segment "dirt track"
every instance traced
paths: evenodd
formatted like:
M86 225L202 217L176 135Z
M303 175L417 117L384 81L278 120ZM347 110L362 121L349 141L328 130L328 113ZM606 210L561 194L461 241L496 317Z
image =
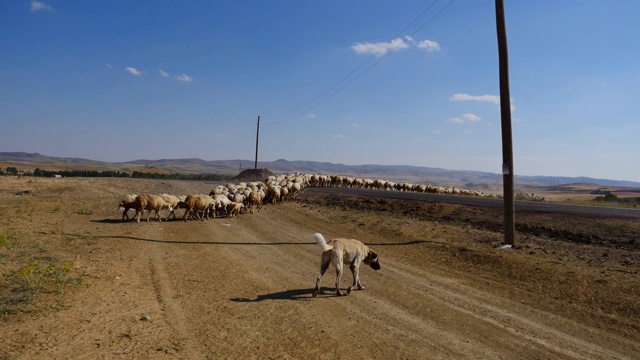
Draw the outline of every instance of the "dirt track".
M172 192L209 192L209 184L135 182L71 179L49 180L45 183L4 184L3 200L12 198L13 190L34 187L29 204L45 201L42 222L12 214L8 207L2 209L2 224L43 243L53 237L72 244L62 249L46 249L59 258L71 257L84 285L62 295L48 295L52 308L2 317L0 336L0 358L85 358L89 359L148 358L217 359L221 358L432 359L476 358L489 359L640 359L640 322L623 311L638 304L637 286L638 274L631 269L607 272L598 283L597 273L613 264L591 265L541 241L529 237L525 250L493 250L501 234L473 227L360 210L346 211L305 202L266 207L258 214L200 222L122 223L115 207L121 195L129 191ZM368 289L343 297L333 296L334 273L331 269L323 279L324 294L314 299L311 294L319 268L320 250L310 235L318 230L327 238L342 236L361 238L381 255L381 271L362 267L361 280ZM588 288L603 286L602 292L626 290L616 311L599 308L596 300L550 293L560 283L573 293L576 286ZM82 206L89 197L92 215L80 215L69 209L56 213L49 210L58 202ZM530 282L522 281L520 272L531 273ZM351 282L351 273L345 274L343 285ZM2 271L12 265L4 261ZM615 249L605 250L614 257Z

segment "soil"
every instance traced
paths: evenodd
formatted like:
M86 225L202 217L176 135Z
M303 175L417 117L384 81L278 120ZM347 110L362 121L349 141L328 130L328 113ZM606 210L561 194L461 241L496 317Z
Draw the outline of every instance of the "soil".
M226 358L261 359L636 359L640 358L639 221L529 213L516 213L517 231L515 248L500 249L502 212L488 209L363 197L323 196L305 192L281 205L265 205L258 213L201 221L123 221L119 201L127 193L207 194L217 183L123 179L66 178L56 179L0 177L0 359L116 359L215 359ZM380 254L381 271L363 267L359 273L366 288L341 297L335 296L335 272L331 268L322 280L322 294L312 297L320 263L320 249L311 236L316 231L327 237L359 238ZM349 270L342 277L343 289L352 281Z

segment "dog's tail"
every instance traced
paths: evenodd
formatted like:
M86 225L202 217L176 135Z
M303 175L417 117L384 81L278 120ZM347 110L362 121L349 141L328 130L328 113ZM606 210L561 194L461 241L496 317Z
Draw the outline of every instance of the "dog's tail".
M312 235L316 241L321 248L322 248L323 252L329 250L333 248L331 245L328 245L322 234L318 233L316 233Z

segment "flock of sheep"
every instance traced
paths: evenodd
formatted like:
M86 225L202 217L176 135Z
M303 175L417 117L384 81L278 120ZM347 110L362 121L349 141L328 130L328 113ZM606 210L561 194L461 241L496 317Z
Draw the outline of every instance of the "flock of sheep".
M445 187L420 184L396 183L390 181L365 179L339 175L333 175L297 174L270 176L263 182L255 182L221 185L216 187L208 194L194 194L179 196L167 194L127 194L119 204L119 209L124 208L121 220L130 219L128 212L132 209L136 211L134 217L138 223L143 216L144 211L148 211L147 223L153 210L156 221L161 222L160 210L167 209L170 213L164 220L169 220L171 216L176 219L175 209L185 209L182 217L183 221L198 219L202 220L218 217L234 217L247 212L253 213L267 203L275 204L285 202L288 197L295 197L297 193L307 187L342 187L443 194L451 194L471 196L485 196L481 192L460 189L453 187Z

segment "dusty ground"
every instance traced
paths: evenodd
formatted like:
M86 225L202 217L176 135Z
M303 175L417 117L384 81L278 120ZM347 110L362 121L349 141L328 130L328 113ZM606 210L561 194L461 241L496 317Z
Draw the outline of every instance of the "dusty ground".
M225 358L428 359L478 358L497 359L640 359L640 298L638 278L640 223L601 218L584 219L542 214L517 214L518 232L516 249L499 250L501 214L490 210L362 198L314 197L305 193L297 201L278 206L265 206L260 213L200 222L122 222L117 203L126 192L165 192L177 195L209 192L213 183L116 179L37 179L0 176L0 359L86 359L145 358L213 359ZM334 272L330 270L323 280L324 294L315 299L310 295L318 273L320 250L310 236L318 230L328 238L342 236L361 238L381 255L381 271L363 268L360 275L367 289L342 298L333 295ZM344 287L352 278L348 272L343 278Z

